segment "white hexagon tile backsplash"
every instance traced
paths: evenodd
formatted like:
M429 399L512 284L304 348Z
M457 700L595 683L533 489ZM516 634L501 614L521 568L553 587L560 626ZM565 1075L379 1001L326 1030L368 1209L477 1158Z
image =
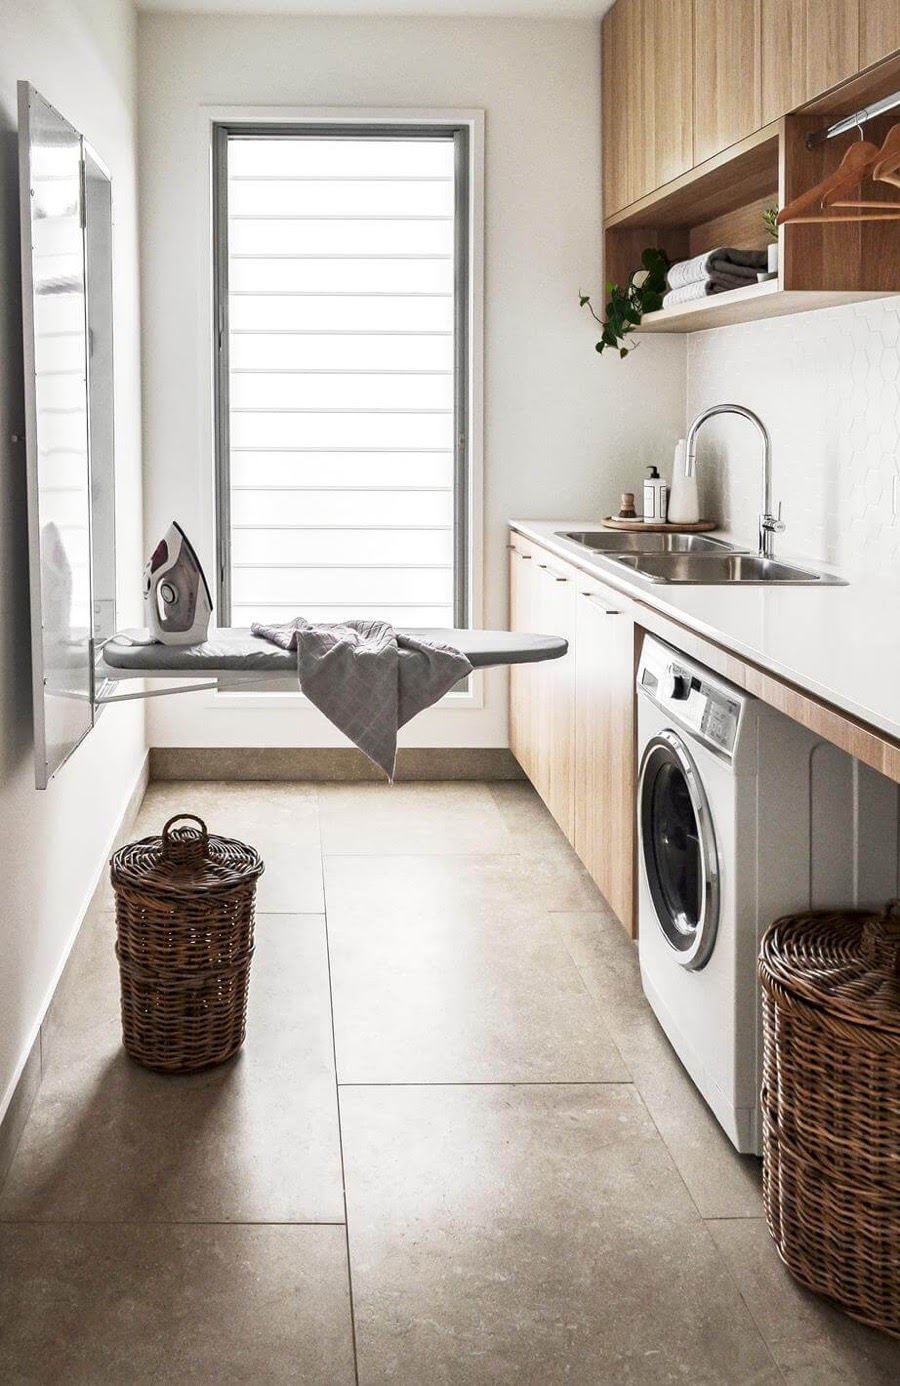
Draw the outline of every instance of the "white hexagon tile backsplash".
M693 334L687 346L687 398L689 419L710 405L727 401L744 404L759 413L773 437L773 499L782 502L786 532L776 537L776 550L783 555L830 563L847 571L900 576L900 298L892 298ZM755 431L743 420L725 417L706 424L698 442L698 475L703 509L742 542L755 543L761 484L760 444Z

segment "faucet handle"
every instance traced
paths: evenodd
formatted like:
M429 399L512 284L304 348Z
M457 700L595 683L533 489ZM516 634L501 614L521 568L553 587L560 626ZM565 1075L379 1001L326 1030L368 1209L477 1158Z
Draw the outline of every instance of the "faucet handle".
M775 533L781 533L785 531L786 525L782 518L782 502L779 501L776 515L767 514L763 518L763 525L766 530Z

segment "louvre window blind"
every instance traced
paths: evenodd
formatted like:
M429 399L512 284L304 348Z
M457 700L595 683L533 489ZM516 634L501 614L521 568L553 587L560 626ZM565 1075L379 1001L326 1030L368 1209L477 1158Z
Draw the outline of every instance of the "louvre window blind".
M220 557L219 621L239 626L301 614L311 619L336 620L355 615L420 626L467 625L465 475L467 241L465 132L441 127L387 132L365 127L323 131L303 127L285 132L219 129L217 151L218 470Z

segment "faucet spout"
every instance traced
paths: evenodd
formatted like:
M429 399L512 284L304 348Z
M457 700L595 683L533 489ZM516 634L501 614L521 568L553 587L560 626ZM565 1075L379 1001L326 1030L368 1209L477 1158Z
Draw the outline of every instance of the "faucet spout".
M771 559L774 555L774 533L783 531L785 527L780 517L781 506L776 517L772 511L772 459L771 440L767 428L757 414L748 408L737 404L727 403L713 406L700 413L689 426L685 447L685 475L694 476L696 465L696 441L699 430L709 419L724 414L733 414L746 419L756 428L762 443L762 465L761 508L759 516L759 556Z

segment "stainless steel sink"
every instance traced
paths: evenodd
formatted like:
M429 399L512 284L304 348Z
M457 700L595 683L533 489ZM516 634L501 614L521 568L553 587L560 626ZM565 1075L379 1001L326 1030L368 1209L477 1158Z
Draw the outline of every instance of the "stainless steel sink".
M612 555L613 561L628 567L653 582L674 584L719 585L743 584L748 585L846 585L843 579L780 561L745 553L703 554L693 553L641 554Z
M668 533L631 531L593 531L557 532L556 537L564 538L596 552L613 555L627 554L733 553L741 550L723 540L697 534Z

